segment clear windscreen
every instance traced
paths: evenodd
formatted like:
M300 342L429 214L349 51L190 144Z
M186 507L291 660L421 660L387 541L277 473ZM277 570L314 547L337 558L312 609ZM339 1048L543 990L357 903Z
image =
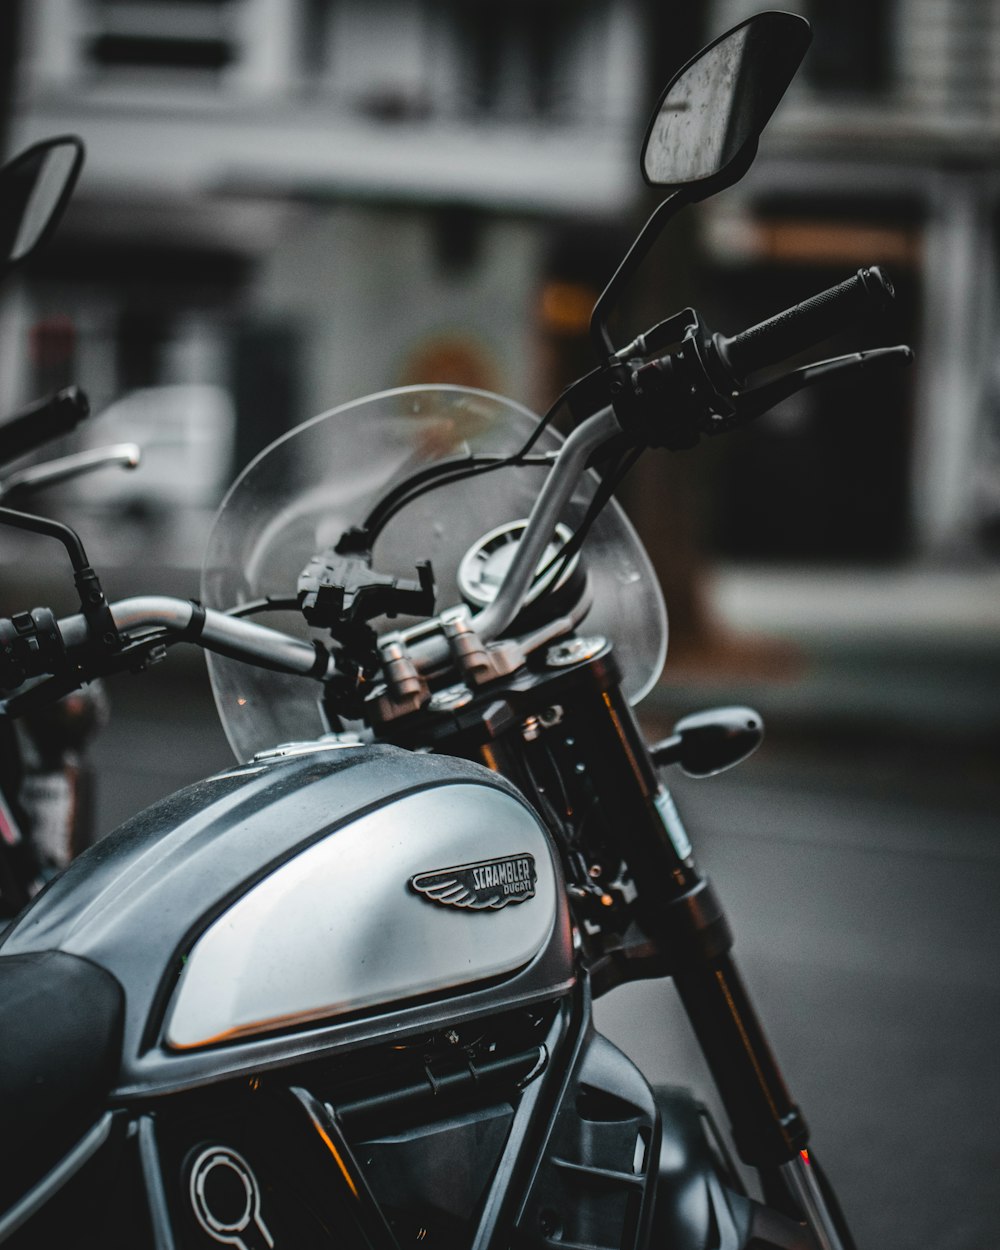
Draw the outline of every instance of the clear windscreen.
M202 576L202 596L206 606L223 610L268 596L294 598L299 575L314 554L335 545L346 529L359 526L392 488L434 462L476 455L509 455L519 450L538 425L538 417L511 401L489 393L451 386L405 388L369 396L316 417L272 444L245 469L224 500L210 534ZM549 467L511 466L440 486L412 501L391 519L372 548L374 569L414 579L417 561L431 560L437 587L437 611L461 602L456 575L463 555L481 536L498 525L527 517ZM659 676L666 650L666 613L655 575L633 527L613 500L596 518L583 550L594 601L580 629L589 634L604 634L614 643L629 700L638 703ZM268 672L209 653L208 662L216 702L232 749L241 761L280 742L312 739L325 731L315 681ZM560 518L572 530L580 524L597 485L596 475L586 474ZM271 612L256 619L297 636L328 641L322 631L310 629L298 612ZM545 429L532 452L556 451L563 441L556 431ZM407 617L372 622L379 632L407 625Z

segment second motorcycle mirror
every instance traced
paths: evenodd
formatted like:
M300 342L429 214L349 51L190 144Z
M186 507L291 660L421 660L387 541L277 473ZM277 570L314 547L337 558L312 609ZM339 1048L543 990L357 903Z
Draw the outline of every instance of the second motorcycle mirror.
M728 32L689 61L669 83L650 122L642 147L642 175L650 185L676 187L709 182L731 171L735 182L756 150L756 142L795 73L810 40L809 26L801 17L774 11L758 14Z
M71 194L83 162L83 144L74 136L63 136L35 144L0 168L0 277L31 255L47 237L61 216Z

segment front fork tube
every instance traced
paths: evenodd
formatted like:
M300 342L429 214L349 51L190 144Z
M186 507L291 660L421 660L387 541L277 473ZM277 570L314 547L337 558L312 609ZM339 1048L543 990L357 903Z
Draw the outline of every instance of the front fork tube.
M741 1159L765 1174L777 1174L795 1209L813 1232L819 1250L853 1250L853 1242L838 1210L828 1205L807 1147L808 1126L791 1097L735 964L727 953L705 962L702 967L687 967L674 973L675 983L730 1119L734 1143Z
M853 1240L843 1223L839 1210L835 1212L828 1203L818 1179L817 1167L810 1158L808 1151L802 1149L796 1157L783 1165L780 1170L784 1182L814 1235L820 1250L854 1250Z
M823 1250L851 1250L850 1235L830 1210L807 1157L808 1128L789 1091L729 951L733 938L711 885L695 868L687 835L668 792L659 783L635 719L616 683L603 681L599 679L582 700L572 723L587 726L588 752L600 793L609 796L636 886L639 925L661 950L729 1115L736 1149L744 1162L766 1174L779 1174Z

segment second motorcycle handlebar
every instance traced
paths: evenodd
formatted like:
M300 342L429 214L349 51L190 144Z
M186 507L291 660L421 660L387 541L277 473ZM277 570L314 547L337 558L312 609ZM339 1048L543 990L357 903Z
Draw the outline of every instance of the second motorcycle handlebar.
M0 464L5 464L45 444L56 437L66 434L89 415L90 409L87 395L78 386L69 386L42 400L36 402L0 422Z

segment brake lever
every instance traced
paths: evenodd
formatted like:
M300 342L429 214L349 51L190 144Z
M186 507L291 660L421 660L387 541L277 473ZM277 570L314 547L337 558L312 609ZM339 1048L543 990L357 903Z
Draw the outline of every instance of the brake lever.
M141 459L141 449L135 443L123 443L73 454L14 472L0 482L0 497L7 503L14 497L55 485L100 468L118 465L125 469L134 469L139 466Z
M759 417L789 396L838 374L910 364L915 356L909 345L897 345L892 347L878 348L827 359L795 369L771 381L743 392L735 399L733 412L729 414L713 414L705 432L711 435L725 433Z

